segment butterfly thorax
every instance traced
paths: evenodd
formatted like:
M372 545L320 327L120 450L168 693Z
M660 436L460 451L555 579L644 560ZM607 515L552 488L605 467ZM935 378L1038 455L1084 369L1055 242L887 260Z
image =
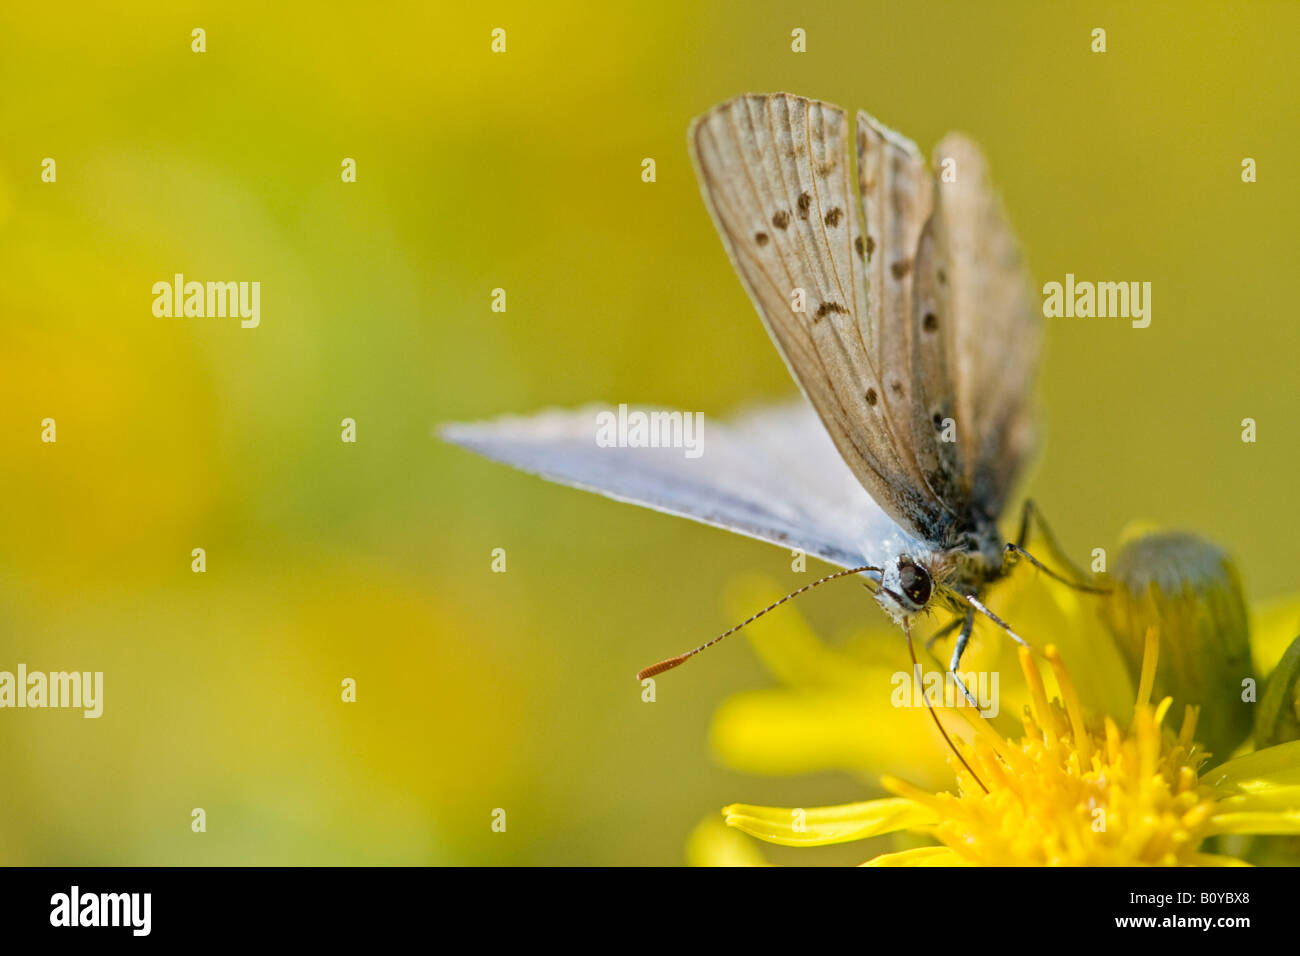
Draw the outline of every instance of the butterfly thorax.
M1004 569L1005 546L995 521L978 514L966 530L957 531L941 538L942 546L932 553L926 566L935 582L941 590L954 591L962 593L978 593L983 587L1002 576Z

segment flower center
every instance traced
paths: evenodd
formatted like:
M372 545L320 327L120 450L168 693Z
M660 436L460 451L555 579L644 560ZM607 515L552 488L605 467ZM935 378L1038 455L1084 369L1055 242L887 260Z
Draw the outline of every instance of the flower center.
M1117 866L1191 864L1208 832L1215 803L1198 785L1198 768L1207 756L1194 739L1198 708L1188 707L1177 736L1162 725L1172 702L1168 697L1154 708L1148 702L1159 648L1154 628L1148 633L1133 723L1126 734L1108 716L1101 725L1086 723L1072 680L1054 646L1045 649L1063 700L1049 700L1031 650L1020 648L1020 662L1030 689L1032 705L1024 715L1024 736L1018 741L1001 738L983 718L962 708L947 712L968 721L975 734L966 759L989 790L985 793L964 769L956 767L959 794L931 794L896 778L884 778L887 789L933 809L939 817L933 835L973 864L1010 866L1021 865Z

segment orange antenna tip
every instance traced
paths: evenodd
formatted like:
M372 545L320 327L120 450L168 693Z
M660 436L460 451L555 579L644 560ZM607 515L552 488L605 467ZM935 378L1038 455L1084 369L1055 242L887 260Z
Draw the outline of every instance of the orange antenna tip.
M638 680L644 680L650 678L677 667L684 663L692 654L683 654L665 660L639 671L636 676Z

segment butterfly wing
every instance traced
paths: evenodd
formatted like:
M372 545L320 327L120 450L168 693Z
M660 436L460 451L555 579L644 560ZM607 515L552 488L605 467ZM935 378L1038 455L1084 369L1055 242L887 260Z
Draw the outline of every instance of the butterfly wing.
M925 260L926 290L914 318L918 325L933 315L938 328L927 339L943 354L948 373L941 383L941 400L951 407L956 424L963 487L987 515L998 516L1034 442L1033 387L1042 335L1041 321L1018 245L991 184L984 158L976 145L962 135L950 134L936 147L935 209L925 248L917 255ZM943 169L949 159L953 181L944 181Z
M970 501L960 486L956 444L939 441L950 404L942 398L946 369L944 353L926 347L937 339L934 319L919 322L918 301L929 274L920 248L933 214L933 178L926 160L914 143L861 110L857 118L858 182L862 197L863 219L871 306L866 317L869 343L875 343L876 364L886 385L884 399L893 434L908 437L903 449L911 455L930 494L943 503L951 514L964 514ZM935 352L935 362L922 364L921 357Z
M701 431L701 455L689 459L682 448L603 447L597 443L600 413L613 411L594 406L572 411L553 410L527 417L508 417L489 422L443 426L441 437L490 458L567 485L705 523L807 553L843 567L877 564L920 546L880 510L845 464L813 411L804 400L753 411L728 424L707 421Z
M845 463L884 511L913 536L934 541L951 522L952 512L926 479L938 455L930 448L918 452L917 437L936 439L917 423L910 388L911 311L910 266L917 239L930 211L930 188L923 161L910 143L872 129L882 148L867 153L881 165L865 196L865 230L851 176L846 115L834 106L787 94L743 96L723 104L696 120L689 137L704 197L733 262L786 364L814 407ZM868 260L875 275L868 298Z

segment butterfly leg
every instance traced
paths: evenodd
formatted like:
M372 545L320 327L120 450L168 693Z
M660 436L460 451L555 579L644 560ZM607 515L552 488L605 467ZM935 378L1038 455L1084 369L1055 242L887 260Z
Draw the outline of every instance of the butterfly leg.
M967 610L961 623L961 627L951 659L949 670L969 702L978 709L979 704L960 676L958 669L960 662L973 631L974 615L974 610Z
M1109 593L1111 589L1083 583L1090 577L1074 564L1064 552L1032 499L1027 499L1024 505L1017 541L1006 543L1005 550L1008 555L1023 556L1036 568L1058 581L1074 589L1089 593ZM1066 566L1074 576L1073 580L1049 568L1025 549L1029 535L1031 521L1036 524L1054 558Z
M1021 637L1003 620L988 608L973 594L966 594L961 597L974 609L988 618L1016 642L1025 647L1032 649L1028 642Z

